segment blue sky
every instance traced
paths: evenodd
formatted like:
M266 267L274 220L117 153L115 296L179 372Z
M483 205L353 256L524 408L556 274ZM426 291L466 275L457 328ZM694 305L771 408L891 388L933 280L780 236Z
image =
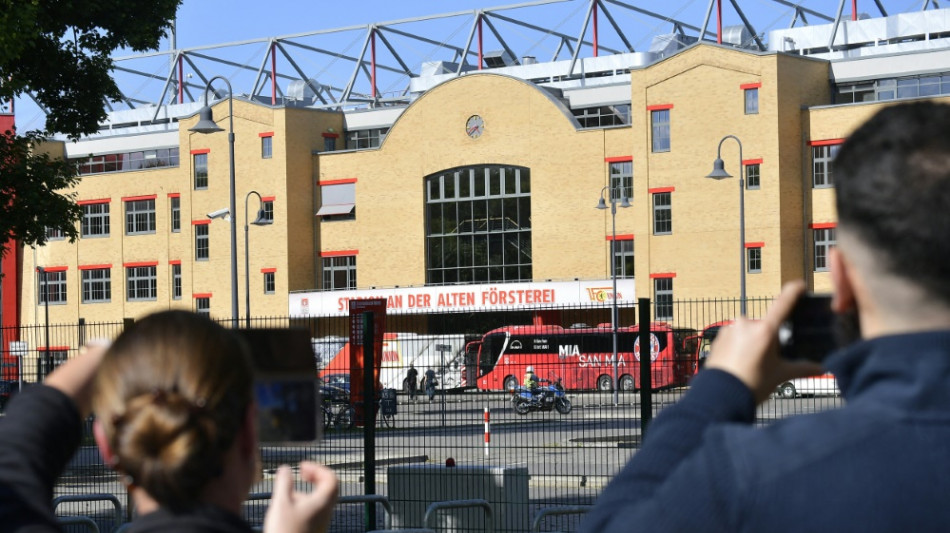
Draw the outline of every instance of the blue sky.
M185 0L179 10L177 26L177 48L188 48L236 42L463 11L467 11L526 3L515 0L362 0L358 2L331 2L324 0L286 0L266 2L243 0ZM573 0L505 12L512 16L574 36L579 34L589 1ZM647 48L651 36L672 31L672 25L661 20L643 16L607 3L608 7L637 50ZM794 10L770 0L739 0L739 4L758 32L767 36L768 31L788 27ZM629 4L674 17L689 24L700 27L710 0L624 0ZM506 33L506 38L523 38L516 51L525 55L537 54L539 60L548 60L548 43L532 42L538 37L520 29ZM42 127L43 115L30 100L21 98L17 103L17 125L21 130ZM447 36L464 39L471 27L470 19L458 18L421 24L443 24ZM339 50L346 46L351 54L358 53L364 33L335 34L332 49ZM883 0L890 13L920 8L922 0ZM838 0L798 0L804 6L834 15ZM450 59L431 56L425 45L411 43L418 56L406 59L414 69L422 59ZM742 22L728 0L723 0L723 25L734 25ZM600 18L602 45L620 44L606 20ZM873 0L858 0L858 10L878 16ZM330 84L345 85L347 73L332 77L327 73ZM234 61L251 63L257 60L252 49L246 57L235 57ZM710 31L715 32L715 13L707 25ZM413 25L402 25L401 30L414 31ZM849 14L851 4L850 0L845 3L845 12ZM166 51L170 47L166 40L160 48ZM120 51L118 57L130 55Z

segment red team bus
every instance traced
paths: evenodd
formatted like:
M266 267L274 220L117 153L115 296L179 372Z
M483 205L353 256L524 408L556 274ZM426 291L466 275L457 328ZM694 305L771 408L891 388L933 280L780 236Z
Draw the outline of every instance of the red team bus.
M520 384L528 366L533 366L537 375L542 378L553 376L561 377L565 388L571 390L595 389L613 390L613 355L612 332L610 324L601 324L596 327L568 328L547 325L508 326L489 331L478 341L469 342L466 348L466 363L463 385L474 385L481 390L508 390ZM684 386L697 370L696 329L672 328L668 323L652 323L650 357L653 389ZM618 377L621 390L630 391L640 388L640 346L637 326L618 328Z

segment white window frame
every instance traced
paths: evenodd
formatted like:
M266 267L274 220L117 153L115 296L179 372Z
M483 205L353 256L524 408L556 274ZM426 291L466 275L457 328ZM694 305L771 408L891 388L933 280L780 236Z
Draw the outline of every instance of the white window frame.
M276 279L275 272L263 272L263 289L264 294L275 294L276 290Z
M38 296L37 300L41 306L46 304L46 296L49 295L49 305L61 305L67 303L67 274L66 270L56 270L54 271L46 270L44 280L44 273L38 273ZM44 291L44 281L47 285Z
M745 165L746 179L746 190L758 190L761 186L761 163L753 163Z
M182 267L180 263L176 264L172 264L172 300L182 300Z
M323 290L351 290L357 288L356 268L356 255L348 255L346 256L334 256L322 258L323 281ZM337 286L336 274L341 273L344 277L342 286Z
M196 297L195 300L195 312L199 314L210 315L210 297Z
M273 135L261 136L261 159L271 159L273 156Z
M209 183L209 153L198 153L193 155L193 185L195 190L207 190Z
M315 215L321 217L323 221L336 220L351 220L355 218L355 183L339 183L335 184L320 185L320 190L321 206Z
M149 199L131 200L125 201L125 234L130 236L135 235L154 234L156 231L156 199Z
M668 235L672 234L672 192L659 192L657 193L652 193L652 197L653 205L652 209L653 215L653 235ZM660 215L666 213L666 220L660 220ZM661 229L660 224L665 224L669 227L665 229ZM659 203L665 198L666 203Z
M830 248L836 245L836 228L813 228L813 264L815 272L824 272L829 270L830 266L828 257Z
M81 230L81 237L86 238L108 237L110 234L110 202L97 202L80 205L82 209Z
M651 147L653 153L671 152L671 114L670 109L651 110Z
M758 86L757 87L744 89L744 113L747 115L759 114L759 95Z
M195 261L206 261L210 260L210 224L194 224L195 244Z
M171 232L176 233L181 232L181 206L180 197L170 197L170 200Z
M762 263L763 259L762 252L762 247L755 246L746 248L747 272L751 274L760 273L762 272Z
M613 272L618 279L631 279L635 278L633 269L635 265L634 261L635 257L635 248L633 239L612 240L612 264ZM626 267L628 257L631 269L628 273Z
M616 196L616 192L620 190L622 195L632 202L633 200L633 161L622 161L620 162L611 162L609 165L609 187L611 200L621 200L621 198Z
M126 267L126 300L130 302L145 301L153 301L157 300L157 266L136 266L134 267Z
M81 270L81 303L85 304L102 303L106 303L111 302L111 268L98 268L96 269L85 269Z
M654 299L655 319L667 321L673 319L673 277L658 277L654 279Z
M813 188L829 188L834 186L834 179L832 167L832 163L842 144L825 144L812 146L813 173Z

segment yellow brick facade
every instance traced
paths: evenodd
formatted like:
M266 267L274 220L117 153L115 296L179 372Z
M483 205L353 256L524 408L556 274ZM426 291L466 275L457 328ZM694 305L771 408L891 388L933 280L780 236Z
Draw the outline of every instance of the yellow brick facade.
M488 72L466 74L430 89L403 111L378 149L345 150L340 136L335 152L324 150L325 138L346 132L342 113L298 108L274 108L235 99L234 112L240 315L244 315L244 199L251 189L274 201L274 225L249 228L251 309L254 316L287 315L289 292L322 289L321 254L357 253L358 288L424 285L426 281L424 177L456 167L492 164L530 168L533 280L609 279L611 211L593 209L608 179L608 159L633 157L633 208L617 210L616 233L634 236L637 296L652 297L654 276L674 276L674 299L738 297L742 247L739 237L739 146L731 138L722 144L722 159L733 179L707 180L721 138L731 134L741 139L743 160L761 160L761 188L744 191L746 243L762 243L762 270L746 275L748 297L770 297L787 281L804 277L815 291L830 290L827 272L814 272L811 225L835 223L833 188L813 188L811 143L844 138L885 103L830 106L829 62L778 53L759 54L711 45L697 45L629 75L631 119L630 126L582 129L564 103L530 82ZM211 295L211 315L225 317L230 314L229 225L221 219L210 222L210 260L195 261L194 224L206 221L208 213L228 206L228 133L207 135L190 132L197 116L179 122L179 167L85 176L76 191L78 201L109 199L112 229L108 237L53 242L24 254L22 323L43 322L34 294L34 266L67 267L67 304L49 306L51 322L120 320L171 307L194 308L194 294ZM319 183L355 179L356 219L326 221L314 216L321 206ZM124 198L155 195L157 231L149 235L124 235ZM152 302L129 302L125 296L125 265L154 263L157 269L157 298ZM110 303L81 304L80 266L111 265L112 294ZM654 236L652 192L669 191L672 201L672 234ZM659 106L670 111L670 151L652 152L651 112ZM207 190L194 190L192 154L208 149L209 183ZM181 232L170 231L170 194L181 195ZM182 262L182 299L171 298L171 262ZM758 89L758 114L744 114L744 86ZM484 133L474 140L466 134L465 123L473 114L484 118ZM275 270L275 294L264 294L262 268ZM228 101L213 106L218 125L227 128ZM261 134L272 134L273 158L261 158ZM252 220L259 204L252 195L248 206Z

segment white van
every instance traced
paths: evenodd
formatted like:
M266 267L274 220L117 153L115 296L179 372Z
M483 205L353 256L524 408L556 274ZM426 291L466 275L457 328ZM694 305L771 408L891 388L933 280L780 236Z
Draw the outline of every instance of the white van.
M840 393L834 375L827 373L822 375L803 378L796 378L783 383L778 387L774 395L778 398L784 398L789 399L801 396L838 396Z

